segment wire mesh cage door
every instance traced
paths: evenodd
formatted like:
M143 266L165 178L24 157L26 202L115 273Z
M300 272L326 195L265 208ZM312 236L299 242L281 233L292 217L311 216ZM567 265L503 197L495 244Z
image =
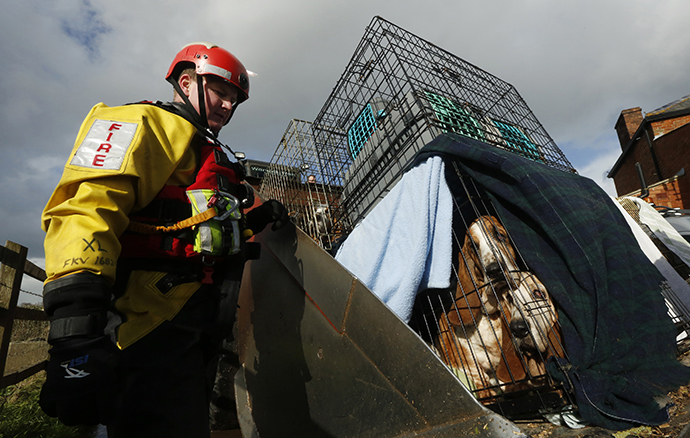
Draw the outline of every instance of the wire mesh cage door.
M474 184L470 178L460 173L456 165L445 175L455 174L449 184L455 197L453 226L454 254L453 267L454 283L449 290L428 290L418 295L410 324L431 347L451 370L473 393L481 403L512 420L537 418L546 413L557 413L575 406L572 396L550 378L546 370L546 362L549 356L566 357L560 333L556 303L550 295L547 288L527 266L518 248L512 244L509 233L490 201Z
M276 199L282 202L288 210L292 221L303 230L315 241L325 249L329 249L340 233L340 227L334 220L333 212L338 210L340 197L341 187L330 183L324 176L327 175L326 169L330 163L323 163L316 151L311 122L293 119L289 124L264 175L259 193L266 199Z
M342 185L342 215L339 219L346 231L360 221L395 184L418 150L442 132L453 132L483 141L568 172L576 172L513 86L431 43L379 17L375 17L369 25L344 72L314 121L315 144L323 162L332 163L327 177L333 184Z

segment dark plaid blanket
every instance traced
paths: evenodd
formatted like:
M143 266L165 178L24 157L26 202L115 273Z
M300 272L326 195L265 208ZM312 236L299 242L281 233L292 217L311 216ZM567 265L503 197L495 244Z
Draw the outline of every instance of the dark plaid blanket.
M668 421L668 406L660 406L653 398L690 382L690 370L676 359L675 329L667 313L659 288L663 278L640 249L629 227L609 196L590 179L555 169L472 139L452 134L443 134L427 145L420 153L419 160L430 154L439 154L455 159L462 171L472 178L490 196L513 240L531 270L540 278L559 305L559 315L568 360L548 364L553 377L572 389L581 415L592 424L611 429L626 429L635 424L658 425Z

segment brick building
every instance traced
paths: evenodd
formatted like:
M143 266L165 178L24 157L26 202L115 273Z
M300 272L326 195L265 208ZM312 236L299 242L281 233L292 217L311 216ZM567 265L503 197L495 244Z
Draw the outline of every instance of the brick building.
M646 185L648 192L644 197L648 201L660 206L690 209L690 178L687 174L690 170L690 94L644 115L639 107L623 110L615 125L622 151L620 156L607 176L613 178L618 196L641 196L642 192L642 183Z

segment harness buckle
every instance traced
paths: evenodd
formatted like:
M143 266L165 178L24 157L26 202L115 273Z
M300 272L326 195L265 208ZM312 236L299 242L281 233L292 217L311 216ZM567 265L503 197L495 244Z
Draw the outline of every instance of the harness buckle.
M213 190L214 192L207 204L207 208L211 208L215 207L217 212L219 211L224 212L220 215L214 217L215 220L222 221L224 220L236 211L239 207L239 203L235 202L233 206L230 209L226 210L228 206L231 202L231 195L220 191L214 188Z

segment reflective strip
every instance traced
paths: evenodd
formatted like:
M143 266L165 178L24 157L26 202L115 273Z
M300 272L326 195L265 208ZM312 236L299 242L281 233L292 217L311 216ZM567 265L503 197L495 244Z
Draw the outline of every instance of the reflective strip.
M199 248L200 251L211 252L213 248L212 233L211 227L208 221L197 225L197 236ZM207 205L208 201L203 189L202 190L193 190L187 192L193 205L195 210L199 213L201 213L209 209Z
M231 254L234 254L240 251L240 235L239 222L237 221L232 221L233 232L232 237L232 242L233 244Z
M224 78L228 81L231 81L232 76L231 72L220 67L215 66L210 64L204 64L201 68L201 73L210 73Z

